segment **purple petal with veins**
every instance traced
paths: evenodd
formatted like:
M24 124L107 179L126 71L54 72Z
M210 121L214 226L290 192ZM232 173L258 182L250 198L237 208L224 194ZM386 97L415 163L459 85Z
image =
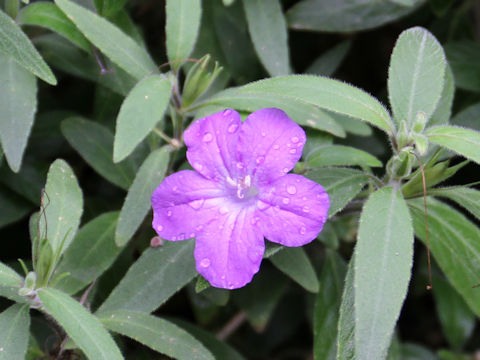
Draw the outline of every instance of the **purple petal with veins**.
M315 239L326 221L329 205L329 198L322 186L299 175L288 174L300 158L306 139L303 129L295 123L282 110L271 108L255 111L242 123L238 112L229 109L195 121L184 133L188 160L194 169L181 171L166 177L152 195L152 205L154 214L153 227L160 237L174 241L196 237L195 255L197 271L215 287L234 289L248 284L259 269L264 251L264 238L286 246L301 246Z

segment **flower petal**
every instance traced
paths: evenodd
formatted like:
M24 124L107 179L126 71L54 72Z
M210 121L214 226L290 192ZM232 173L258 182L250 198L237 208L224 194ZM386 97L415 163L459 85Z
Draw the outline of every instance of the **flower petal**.
M233 289L239 288L250 282L254 274L258 272L264 251L264 240L260 230L254 220L255 208L249 207L217 217L207 225L203 232L198 235L196 240L195 255L197 271L215 287Z
M259 192L259 200L257 203L257 215L259 218L259 223L264 235L269 240L287 246L301 246L315 239L323 227L328 215L328 210L330 205L328 195L325 191L322 186L302 176L294 174L290 174L281 177L272 183L261 188Z
M207 179L194 171L188 170L184 170L166 177L163 181L156 189L152 195L153 219L153 227L159 235L161 237L167 240L182 240L194 237L215 215L218 210L219 203L221 203L224 195L224 191L219 184Z
M192 167L200 173L210 179L224 179L232 175L236 162L236 147L239 130L242 124L240 116L236 111L228 109L227 110L211 115L193 122L189 128L184 133L184 140L187 147L187 158Z
M243 124L239 135L238 146L238 150L240 153L240 160L249 170L249 174L255 174L258 184L267 183L279 177L284 175L294 168L296 162L300 159L306 139L304 130L286 115L282 110L274 108L267 108L256 111L249 115Z

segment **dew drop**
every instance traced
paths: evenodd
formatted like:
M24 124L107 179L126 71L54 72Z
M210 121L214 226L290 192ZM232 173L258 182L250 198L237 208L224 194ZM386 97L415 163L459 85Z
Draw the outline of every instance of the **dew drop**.
M305 196L301 198L303 199L301 200L306 201L307 199L307 197Z
M251 224L254 225L258 223L259 219L259 217L255 217L251 219Z
M205 268L210 266L211 262L210 259L206 258L205 258L201 260L200 265L201 266Z
M157 227L157 231L159 231L159 232L163 230L163 226L162 225L158 225Z
M226 116L230 115L232 111L231 109L227 109L223 111L223 115Z
M203 169L203 165L200 163L196 162L195 164L194 162L194 167L196 170L201 171Z
M198 225L198 227L197 225L195 229L198 231L201 231L203 229L203 225Z
M261 136L264 137L266 136L266 132L261 132Z
M277 144L275 144L274 146L273 144L273 149L277 150L281 147Z
M230 133L235 133L238 128L238 124L231 124L228 128L227 132L228 131Z
M194 238L195 237L195 233L190 233L189 238Z
M287 193L291 194L292 195L296 194L297 190L295 186L293 185L288 185L286 189Z
M283 204L287 205L288 203L289 205L290 199L286 198L285 198L282 199Z
M293 143L298 143L299 142L299 138L295 136L296 137L292 137L291 140Z
M289 171L289 169L288 168L284 168L283 171L284 173L288 173Z
M308 206L304 206L302 209L303 212L308 213L310 212L310 208Z
M168 210L166 214L168 218L169 217L172 215L172 211L170 210Z
M244 164L240 162L237 162L236 165L237 168L240 169L244 168Z
M184 240L185 239L185 235L186 234L182 233L178 235L178 240Z
M213 135L211 133L207 132L203 137L203 141L206 143L211 142L213 139Z
M200 209L203 205L205 201L204 199L197 199L199 200L195 200L188 203L189 206L196 210Z
M299 231L301 235L304 235L306 233L306 229L303 225L300 229L300 231Z
M256 159L256 163L259 165L263 163L265 159L265 158L264 156L260 156Z
M174 192L178 191L178 186L173 186L172 189L173 193Z
M223 280L225 280L226 276L224 275L222 275L221 278Z
M261 211L265 210L270 207L270 205L260 200L257 200L257 205L258 209L263 210Z
M314 120L310 119L309 119L305 122L311 126L315 126L316 124L316 122Z
M172 241L176 241L177 239L176 235L175 237L174 235L172 238Z
M292 149L288 151L290 152L288 153L294 154L298 151L296 149Z
M229 210L227 207L223 206L219 209L220 214L226 214L230 211Z
M235 287L235 285L233 284L231 284L229 285L228 286L229 289L234 289Z

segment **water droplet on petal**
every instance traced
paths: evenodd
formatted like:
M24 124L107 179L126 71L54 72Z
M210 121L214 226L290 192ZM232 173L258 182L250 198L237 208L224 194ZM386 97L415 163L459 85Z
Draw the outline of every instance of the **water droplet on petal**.
M203 229L203 225L198 225L195 229L198 231L202 230Z
M289 205L290 199L286 198L285 198L282 199L283 204L287 205L288 203Z
M277 144L275 144L274 146L273 144L273 149L277 150L281 147Z
M178 190L178 186L173 186L172 189L173 192L176 192Z
M229 289L234 289L235 287L235 285L233 284L231 284L229 285L228 286Z
M231 109L228 109L224 110L222 114L225 116L227 116L231 114L232 110Z
M222 214L226 214L230 211L229 210L226 206L222 206L221 208L220 206L219 212Z
M162 225L158 225L157 227L157 231L159 231L159 232L163 230L163 226Z
M203 205L205 201L204 199L197 199L199 200L195 200L188 203L189 206L196 210L200 209Z
M195 237L195 233L190 233L189 238L194 238Z
M306 228L303 226L301 226L300 231L299 231L301 235L304 235L306 232Z
M286 189L287 193L291 194L292 195L296 194L297 190L295 186L293 185L288 185Z
M203 141L207 143L212 141L213 139L213 135L211 133L207 132L203 137Z
M295 136L296 137L292 137L291 140L293 143L298 143L299 142L299 138Z
M264 156L260 156L256 159L256 163L259 165L263 163L265 159L265 158Z
M201 260L200 265L201 266L205 268L210 266L211 262L210 259L206 258L205 258Z
M178 240L184 240L185 239L185 235L186 234L182 233L178 235Z
M170 210L168 210L166 214L168 218L169 217L172 215L172 211Z
M310 212L310 208L308 206L304 206L302 209L303 212L308 213Z
M296 149L292 149L288 151L290 152L288 153L294 154L298 151Z
M262 137L265 137L266 136L266 132L261 132Z
M260 200L257 200L257 205L258 209L263 210L261 211L265 210L270 207L270 205Z
M222 275L221 278L223 280L227 277L224 275Z
M303 199L301 200L306 201L307 199L307 197L305 196L301 198Z
M236 165L237 168L240 169L244 168L244 164L240 162L237 162Z
M288 173L289 171L289 169L288 168L284 168L283 171L284 173Z
M195 164L194 162L194 167L196 170L201 171L203 169L203 165L200 163L196 162Z
M258 223L259 219L259 217L255 217L251 219L251 224L254 225Z
M228 128L227 132L228 131L230 133L235 133L238 128L238 124L231 124Z

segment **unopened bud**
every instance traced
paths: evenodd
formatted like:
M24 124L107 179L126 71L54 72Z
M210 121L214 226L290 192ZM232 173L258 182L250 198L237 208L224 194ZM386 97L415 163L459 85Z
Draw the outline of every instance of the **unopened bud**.
M428 119L426 113L422 111L419 111L417 114L412 128L413 132L418 133L424 132L423 131L424 129Z

